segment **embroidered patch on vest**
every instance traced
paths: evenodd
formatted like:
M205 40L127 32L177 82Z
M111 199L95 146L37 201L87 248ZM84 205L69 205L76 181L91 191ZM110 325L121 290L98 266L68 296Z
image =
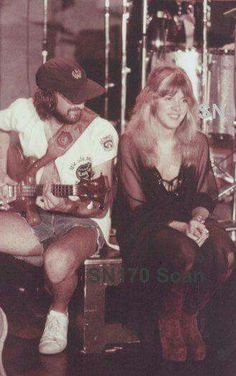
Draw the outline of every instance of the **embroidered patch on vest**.
M100 143L103 145L104 149L104 150L109 151L113 148L113 144L114 144L112 135L109 135L100 139Z
M62 131L57 138L56 141L59 147L60 146L62 148L66 148L71 144L73 140L72 135L68 132Z

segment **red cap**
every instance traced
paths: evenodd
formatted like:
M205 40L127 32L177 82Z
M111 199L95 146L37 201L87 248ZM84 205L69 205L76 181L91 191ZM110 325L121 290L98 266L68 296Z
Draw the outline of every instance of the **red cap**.
M78 104L85 102L100 95L104 94L105 90L104 88L95 82L87 78L86 72L84 70L76 61L59 58L52 58L45 63L40 66L36 74L36 83L39 88L44 89L48 89L56 91L63 95L73 103Z

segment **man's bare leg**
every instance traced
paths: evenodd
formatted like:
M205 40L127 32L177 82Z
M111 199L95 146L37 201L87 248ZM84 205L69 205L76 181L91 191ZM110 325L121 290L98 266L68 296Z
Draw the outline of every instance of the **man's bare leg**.
M85 228L79 227L71 230L59 240L50 245L48 249L45 253L45 257L44 259L46 275L49 282L49 286L53 296L52 309L61 312L65 312L68 304L74 292L78 282L78 275L77 271L82 262L91 255L95 253L97 244L97 230L93 228Z
M71 230L57 241L50 245L45 253L44 262L46 275L51 292L53 296L53 300L50 311L48 315L43 334L39 346L39 351L44 354L54 354L63 351L67 345L68 317L67 307L78 283L78 269L81 264L86 258L95 253L97 244L97 230L93 228L86 228L78 227Z
M35 256L42 255L43 251L43 247L34 233L30 225L26 221L25 219L18 214L14 212L0 212L0 235L1 233L0 242L0 252L10 254L16 256Z

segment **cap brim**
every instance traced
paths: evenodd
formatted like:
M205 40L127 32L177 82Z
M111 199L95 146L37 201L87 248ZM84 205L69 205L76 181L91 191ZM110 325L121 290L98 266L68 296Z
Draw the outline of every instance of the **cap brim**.
M82 103L94 98L102 95L105 93L105 89L94 81L89 79L87 79L86 84L83 89L80 90L71 100L73 103L78 104Z

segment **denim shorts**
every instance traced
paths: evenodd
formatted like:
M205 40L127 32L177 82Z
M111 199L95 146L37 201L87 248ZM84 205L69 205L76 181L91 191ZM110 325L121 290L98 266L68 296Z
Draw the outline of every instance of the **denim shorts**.
M66 214L57 213L53 213L39 210L42 222L38 225L32 227L33 231L39 240L42 245L46 248L52 241L54 241L75 227L96 228L97 232L97 248L96 253L98 253L105 243L105 239L102 232L100 228L95 221L89 218L80 218Z

